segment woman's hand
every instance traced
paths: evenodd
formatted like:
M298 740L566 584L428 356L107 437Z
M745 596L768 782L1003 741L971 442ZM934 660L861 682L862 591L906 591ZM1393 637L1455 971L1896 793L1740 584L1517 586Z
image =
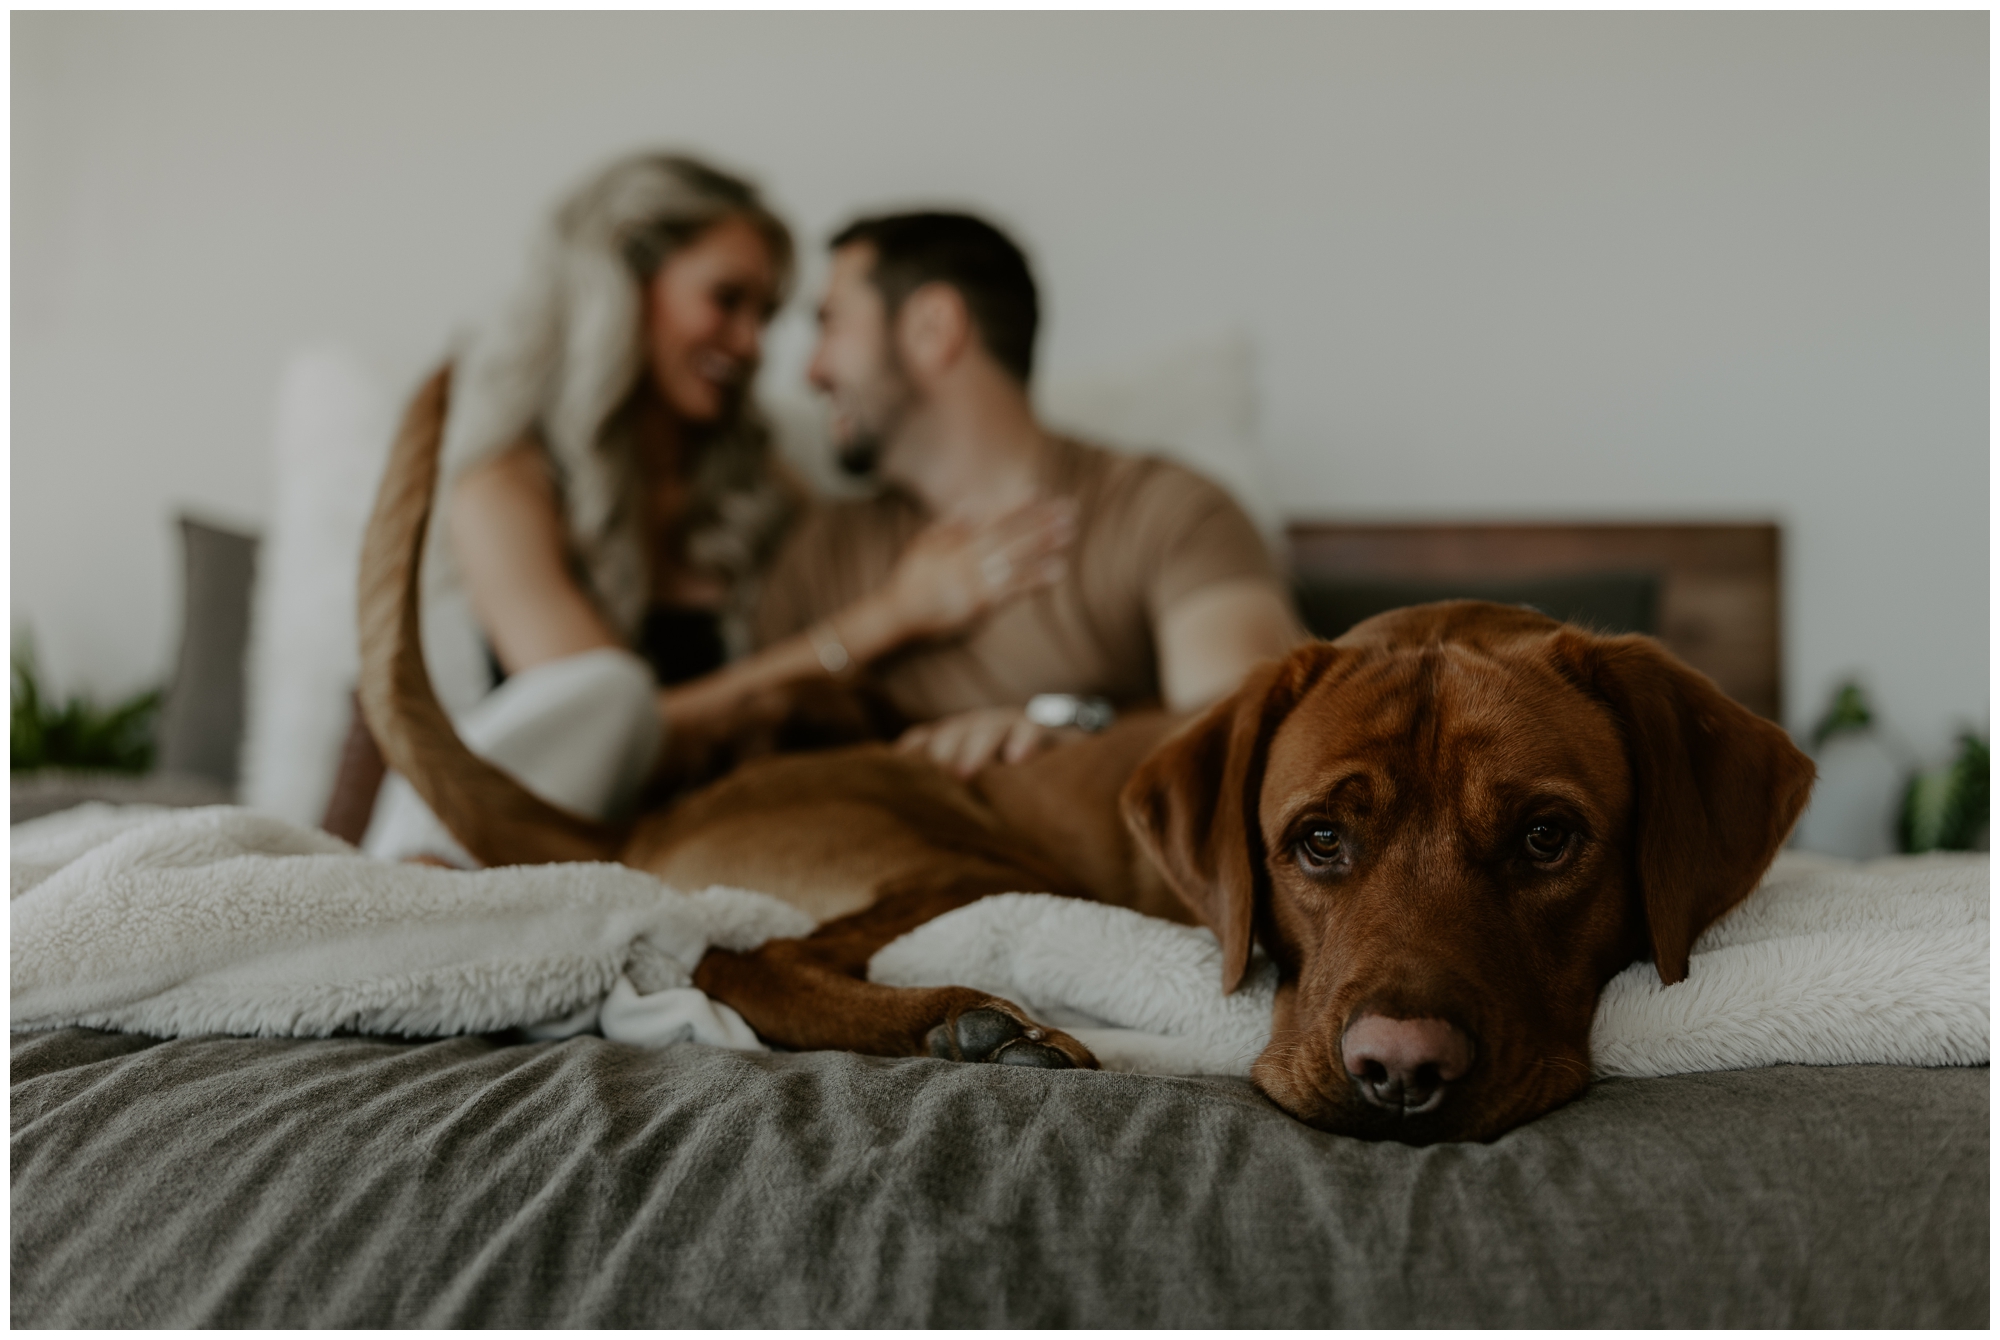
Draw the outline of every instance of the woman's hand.
M839 674L850 664L862 666L912 640L960 632L1010 600L1059 580L1068 567L1064 552L1076 534L1075 503L1068 498L1034 502L983 525L936 524L915 536L882 587L815 625L696 680L660 692L660 708L671 738L678 732L696 755L709 752L706 742L755 695L797 681ZM1000 752L1017 761L1059 737L1027 721L1019 708L1007 708L996 715L975 713L932 724L904 737L905 748L920 748L968 776ZM829 664L829 647L838 647L837 664Z
M879 594L903 638L938 637L965 630L1007 602L1060 580L1067 568L1066 550L1076 535L1076 507L1070 498L1035 501L982 525L938 521L919 533L906 548Z
M1081 738L1082 733L1071 728L1049 728L1030 720L1018 706L974 709L911 728L900 737L896 747L903 752L920 752L960 778L969 778L994 761L1020 762L1066 738Z

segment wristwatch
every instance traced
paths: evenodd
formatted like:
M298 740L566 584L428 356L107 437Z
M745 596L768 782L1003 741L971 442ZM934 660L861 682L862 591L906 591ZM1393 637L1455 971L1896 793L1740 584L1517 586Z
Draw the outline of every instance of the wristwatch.
M1073 726L1087 733L1102 731L1115 720L1116 714L1110 702L1102 697L1076 695L1064 693L1043 693L1032 696L1026 706L1025 713L1029 720L1045 727L1055 728Z

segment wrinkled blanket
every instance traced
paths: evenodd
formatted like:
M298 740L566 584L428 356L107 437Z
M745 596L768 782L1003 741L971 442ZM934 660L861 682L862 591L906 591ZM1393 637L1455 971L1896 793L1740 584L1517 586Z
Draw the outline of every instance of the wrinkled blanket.
M622 866L576 864L466 872L378 862L329 836L231 806L179 811L88 806L15 827L12 842L12 1027L24 1030L76 1024L170 1037L212 1033L305 1037L354 1032L436 1036L525 1026L545 1037L596 1029L613 1039L658 1046L683 1039L754 1050L761 1045L738 1015L692 988L690 974L710 945L741 949L810 928L802 913L763 894L717 887L688 895ZM1784 1063L1984 1064L1988 1057L1988 863L1985 857L1906 858L1863 865L1786 853L1750 900L1696 943L1687 982L1662 988L1649 964L1635 964L1608 986L1592 1031L1599 1073L1644 1076ZM922 926L877 954L870 977L892 985L963 984L1002 994L1087 1043L1110 1069L1243 1075L1268 1036L1273 970L1260 961L1237 994L1221 994L1219 949L1208 932L1043 893L989 898Z

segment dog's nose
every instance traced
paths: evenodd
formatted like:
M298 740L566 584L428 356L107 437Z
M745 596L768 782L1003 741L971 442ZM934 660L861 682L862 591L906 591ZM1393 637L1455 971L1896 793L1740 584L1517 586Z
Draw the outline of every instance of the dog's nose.
M1369 1013L1351 1022L1342 1039L1344 1064L1365 1099L1376 1106L1408 1115L1429 1111L1441 1102L1447 1087L1470 1069L1475 1051L1469 1037L1456 1026L1440 1018L1394 1019Z

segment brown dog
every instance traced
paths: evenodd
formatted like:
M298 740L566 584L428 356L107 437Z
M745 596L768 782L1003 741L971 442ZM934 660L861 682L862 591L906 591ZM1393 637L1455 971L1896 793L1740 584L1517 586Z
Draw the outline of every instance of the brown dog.
M1223 989L1234 990L1260 944L1280 971L1272 1042L1253 1070L1259 1087L1294 1116L1334 1132L1409 1140L1488 1139L1579 1094L1589 1081L1588 1029L1604 982L1649 953L1666 983L1682 980L1694 937L1752 890L1806 802L1814 769L1786 737L1644 637L1596 637L1523 609L1460 601L1391 612L1268 666L1191 723L1134 715L1104 734L961 784L925 761L875 745L756 761L623 830L557 811L463 748L431 692L417 639L416 579L447 392L442 373L417 396L392 457L364 551L361 606L364 708L386 755L472 853L488 864L616 858L686 889L719 882L760 889L809 911L821 929L744 954L711 950L695 980L776 1045L1046 1066L1095 1066L1084 1047L1010 1003L967 988L890 989L864 980L872 953L921 922L988 894L1029 889L1081 896L1208 926L1223 946Z

